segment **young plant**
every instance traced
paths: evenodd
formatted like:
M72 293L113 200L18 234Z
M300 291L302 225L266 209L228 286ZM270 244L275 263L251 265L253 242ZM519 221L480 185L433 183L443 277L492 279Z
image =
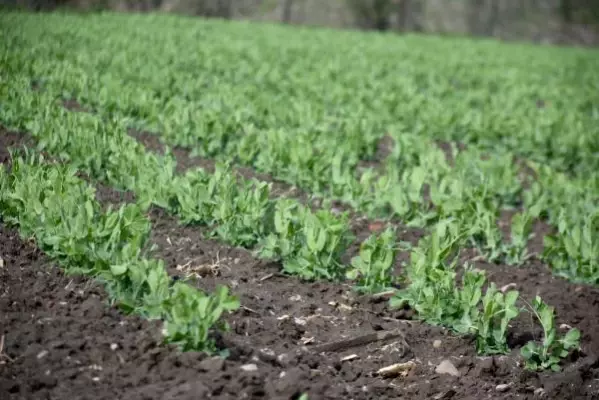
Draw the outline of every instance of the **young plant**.
M599 232L599 209L587 210L583 208L573 207L571 209L565 208L560 209L558 226L559 234L545 236L544 243L543 259L549 263L555 274L574 281L595 284L599 283L599 243L597 239ZM579 215L585 215L584 220Z
M432 324L450 326L454 325L455 321L461 319L461 306L455 282L458 250L464 239L464 233L454 221L444 220L436 226L430 236L422 239L419 244L411 253L409 265L406 267L408 286L396 292L395 296L390 299L390 307L400 308L407 304L418 313L419 317Z
M505 294L497 290L496 285L491 282L482 300L482 311L479 315L476 328L477 333L476 344L478 354L506 354L509 350L507 343L507 329L509 321L518 316L519 311L515 304L519 295L518 291L510 291Z
M294 257L301 245L300 239L301 235L301 223L300 225L301 215L300 204L291 199L281 199L275 205L275 211L269 229L270 233L263 241L257 252L258 256L265 259L272 259L278 261L285 260Z
M164 267L164 262L160 260L142 258L139 254L139 249L127 244L111 263L109 270L102 272L99 276L105 283L108 291L115 300L117 306L125 313L135 312L147 318L153 319L162 317L165 302L169 296L170 279Z
M462 289L455 288L455 299L457 306L456 316L452 324L453 329L460 333L465 334L476 332L476 324L480 317L480 312L478 308L482 295L482 289L486 281L486 277L484 271L477 270L466 264L462 279Z
M472 226L470 231L471 237L471 242L489 262L497 262L501 260L503 254L502 235L497 225L497 212L481 207L481 203L476 203L475 207L476 212L472 217Z
M199 168L195 170L188 171L183 175L178 175L174 177L172 185L174 197L173 204L169 211L178 215L182 224L199 224L206 225L210 220L214 212L215 204L211 200L213 195L209 190L208 183L212 177Z
M270 199L270 184L258 181L238 181L236 176L232 173L229 165L218 163L215 172L208 184L213 210L209 224L215 226L212 234L221 238L231 244L250 248L257 244L266 234L265 227L267 218L271 216L273 205Z
M21 235L35 239L41 248L68 271L86 274L97 278L104 283L113 303L126 312L135 312L147 318L162 319L165 323L165 341L178 344L182 349L210 352L215 351L214 341L207 335L211 328L225 327L218 321L224 311L233 311L239 304L237 299L228 295L227 289L218 289L216 295L207 295L181 282L177 282L172 288L162 260L146 259L142 255L150 229L149 222L138 205L130 204L115 210L102 211L101 205L95 200L93 188L75 176L75 169L69 166L45 164L42 157L28 153L29 157L13 159L10 174L0 168L0 214L3 222L18 226Z
M396 239L395 230L389 227L385 231L378 236L374 234L368 237L365 241L361 243L359 255L352 258L351 263L351 267L346 273L347 278L353 280L357 280L356 290L363 293L374 293L388 290L392 285L392 270L395 258L396 250L395 237Z
M461 334L476 334L477 352L484 354L494 354L507 352L506 334L508 322L519 314L514 305L519 293L511 291L505 295L497 290L492 282L483 298L482 289L487 280L484 271L473 269L469 266L464 267L461 288L456 285L457 258L449 259L470 231L461 229L457 225L446 227L447 221L442 221L427 240L422 240L418 247L412 252L410 264L407 268L410 285L405 289L399 290L389 303L393 307L401 307L407 304L417 312L419 317L431 324L446 326Z
M332 280L341 279L344 275L344 267L341 261L341 257L347 246L351 243L352 237L349 227L347 213L338 216L327 210L319 210L315 213L290 198L277 201L274 214L274 232L266 237L258 251L258 255L263 258L277 259L282 261L284 271L290 274L297 275L307 280L318 279L328 279Z
M580 343L580 331L576 328L571 328L563 337L559 338L555 325L554 308L544 303L540 297L536 296L532 305L532 312L541 324L544 334L543 343L539 344L533 341L528 342L521 350L521 354L525 361L525 368L533 370L539 370L550 369L556 372L560 370L559 362L568 355L571 350L579 349Z
M532 215L526 212L515 214L512 219L511 234L511 242L504 245L504 249L503 251L507 264L512 265L520 265L532 256L528 251L527 247L532 231Z
M230 295L226 287L219 286L213 295L204 295L185 283L177 282L172 286L168 300L164 304L166 317L165 318L163 332L166 342L178 345L184 351L192 350L213 353L216 349L215 341L210 337L211 329L216 328L225 331L229 328L227 323L221 319L222 314L236 310L240 305L239 300Z
M436 217L436 212L431 212L427 204L423 199L424 186L428 177L426 169L420 166L403 170L389 166L387 172L389 177L381 178L377 184L385 184L389 187L384 192L383 200L387 203L387 207L391 209L392 213L406 222L408 226L421 227L426 226L428 222Z

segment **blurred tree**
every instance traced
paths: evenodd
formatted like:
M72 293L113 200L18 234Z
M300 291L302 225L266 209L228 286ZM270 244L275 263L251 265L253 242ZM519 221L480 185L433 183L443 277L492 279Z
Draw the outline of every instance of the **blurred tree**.
M292 12L294 1L295 0L283 0L282 14L281 18L284 23L288 23L291 21L292 17Z
M468 5L468 29L471 34L478 36L492 36L494 33L500 18L500 4L499 0L469 0Z
M397 29L403 32L414 31L419 32L424 30L424 27L422 23L422 17L425 11L426 4L426 0L396 0L397 6L396 8L397 12Z
M394 29L401 32L422 31L433 33L467 33L478 36L493 36L506 39L529 39L537 42L595 44L599 43L599 0L0 0L2 6L16 6L42 11L65 7L91 11L103 9L111 9L121 11L148 11L158 9L162 11L210 17L271 20L340 27L356 27L362 29L385 31Z
M564 21L569 23L572 22L572 1L570 0L561 0L560 3L560 9L561 15Z
M233 4L232 0L165 0L164 3L163 9L170 11L206 17L212 17L229 19L233 17Z
M353 15L357 26L363 29L375 29L381 31L385 31L390 28L392 0L347 0L347 3Z

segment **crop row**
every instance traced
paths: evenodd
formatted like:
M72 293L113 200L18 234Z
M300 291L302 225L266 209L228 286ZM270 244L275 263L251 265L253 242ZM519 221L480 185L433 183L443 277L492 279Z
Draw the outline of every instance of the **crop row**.
M146 152L144 148L126 133L126 128L119 120L108 122L93 114L68 112L50 93L30 90L28 78L19 80L16 75L8 82L3 82L2 95L7 104L0 118L7 125L31 132L39 144L39 148L95 178L135 192L143 210L153 205L165 208L186 223L198 223L213 226L213 234L230 243L256 249L260 256L281 261L285 271L308 279L319 278L336 279L346 277L355 278L358 289L371 292L384 289L394 284L391 272L396 249L395 236L391 230L369 238L361 245L360 252L349 267L341 264L341 255L352 240L346 215L336 215L327 210L312 211L293 199L270 199L269 186L261 182L238 180L224 165L211 175L200 169L190 170L183 175L174 174L174 159L169 155L162 156ZM398 291L390 304L401 307L406 303L418 311L420 317L431 323L447 326L460 333L476 334L479 353L503 353L508 352L506 338L508 322L520 313L514 305L519 292L500 293L492 283L482 296L486 280L483 272L467 268L461 286L456 285L457 266L455 251L465 244L465 239L472 238L472 227L457 218L447 218L438 223L430 236L423 239L411 254L411 260L406 270L409 281L406 288ZM544 325L547 340L540 346L532 342L522 350L532 367L554 367L569 349L577 346L579 332L574 329L562 338L557 338L553 321L553 310L536 298L535 309Z
M149 237L150 224L139 206L130 204L102 211L101 206L94 198L94 189L76 176L77 170L72 166L45 162L42 157L30 152L13 157L9 173L4 167L0 167L0 222L18 227L22 236L35 239L39 248L60 264L68 273L88 275L102 281L114 304L127 313L137 313L146 318L162 320L165 342L177 344L181 349L211 352L216 350L214 341L210 334L212 328L222 326L221 315L226 312L235 310L239 305L238 300L229 294L228 287L218 287L214 294L208 295L182 282L172 282L167 274L162 260L146 258L142 251Z
M160 97L151 89L126 84L118 77L95 78L94 70L80 68L75 60L93 60L94 54L73 55L74 61L69 62L62 47L49 43L35 45L29 52L12 49L4 57L6 70L22 73L31 80L44 79L44 90L57 96L77 94L84 102L95 107L109 120L117 119L125 126L142 119L146 121L159 120L167 144L189 147L204 155L233 160L253 167L323 196L344 201L356 209L374 216L392 216L400 218L409 225L427 226L447 218L457 218L471 226L470 244L476 246L489 261L502 261L512 264L520 264L527 259L526 245L530 235L531 223L536 218L545 218L559 230L556 235L547 237L543 259L550 263L556 273L575 281L599 282L598 247L595 237L599 227L594 218L585 217L597 214L598 178L591 176L574 179L547 166L528 164L536 168L536 181L523 177L511 153L495 153L492 158L483 159L484 152L473 146L464 151L454 152L454 164L450 167L443 153L432 140L423 139L414 133L394 135L394 146L384 162L382 173L371 167L356 174L361 156L359 148L365 144L340 139L321 130L307 131L258 128L252 122L248 130L241 120L232 125L218 125L228 114L212 115L210 126L198 127L196 123L204 120L205 106L200 116L178 121L178 112L189 113L185 102L159 109L157 104L144 108L148 101L159 101ZM502 207L524 207L524 211L514 217L510 242L506 243L496 223ZM356 132L345 132L349 138L360 137ZM262 114L253 110L248 114L253 118ZM173 129L168 128L170 123L182 123ZM428 187L428 199L422 195ZM40 51L44 57L33 58ZM237 133L237 128L244 129L243 134ZM128 76L134 72L120 71ZM367 142L375 142L374 136Z
M594 53L571 49L537 49L533 47L418 37L397 38L313 30L296 31L274 26L249 24L225 24L213 21L183 21L165 16L123 17L110 14L83 18L68 15L36 16L12 13L3 19L5 46L18 54L22 70L35 69L28 52L53 67L57 74L66 69L80 80L69 86L56 80L57 87L84 103L132 117L149 129L180 138L190 133L207 141L200 149L209 154L221 153L229 143L256 130L307 138L298 145L309 145L315 138L324 150L342 143L364 159L375 153L377 139L389 132L393 137L406 133L438 139L474 143L496 152L498 146L560 170L595 175L598 164L594 153L599 148L596 99L597 85ZM39 83L50 84L56 79L38 73Z

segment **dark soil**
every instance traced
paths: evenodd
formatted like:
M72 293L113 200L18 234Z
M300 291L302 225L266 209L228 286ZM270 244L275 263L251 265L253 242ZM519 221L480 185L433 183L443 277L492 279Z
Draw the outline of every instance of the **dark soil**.
M378 139L376 143L376 147L372 159L365 160L365 159L359 161L358 166L359 169L373 168L377 173L383 169L384 165L383 161L391 154L395 145L395 142L392 136L388 134L386 134L379 139Z
M63 100L63 106L67 109L71 111L80 112L92 112L92 111L84 107L77 101L73 99L65 99L67 100Z
M190 278L190 283L208 291L220 284L228 285L241 300L242 308L226 318L232 330L222 336L232 355L223 361L195 353L182 353L160 343L160 326L123 315L108 306L106 294L87 280L65 276L29 243L18 238L14 231L0 225L0 256L4 261L0 273L0 334L4 338L0 359L0 399L204 399L296 399L304 390L312 399L593 399L599 397L599 334L599 289L569 283L552 276L546 267L536 261L519 268L478 263L499 286L513 282L530 301L537 292L550 304L556 307L558 322L581 328L583 355L566 364L563 372L538 374L524 371L519 364L519 346L538 332L529 319L519 318L510 331L510 342L517 348L508 356L478 357L472 340L453 336L443 329L410 320L411 313L404 310L389 310L386 301L356 296L348 286L324 282L305 282L279 274L280 265L260 261L249 252L206 239L201 228L179 226L176 221L159 210L152 210L149 215L153 223L152 242L158 246L154 256L164 259L170 275ZM375 341L324 353L314 352L320 345L377 332L393 332L401 329L404 335L385 342ZM102 201L116 203L133 200L133 196L97 184L97 196ZM380 368L412 360L414 367L404 376L385 378L376 373ZM435 368L443 360L449 360L459 371L460 377L436 373ZM8 135L0 134L0 149L16 145ZM362 228L370 230L371 222L363 221Z
M436 145L444 152L446 160L449 164L453 166L455 162L455 158L454 149L452 146L452 142L437 140ZM457 146L457 151L460 152L467 150L467 145L463 143L453 143Z
M24 146L30 146L32 142L30 137L28 135L21 133L9 131L4 129L0 126L0 164L7 164L10 160L10 150L13 149L14 150L22 148Z

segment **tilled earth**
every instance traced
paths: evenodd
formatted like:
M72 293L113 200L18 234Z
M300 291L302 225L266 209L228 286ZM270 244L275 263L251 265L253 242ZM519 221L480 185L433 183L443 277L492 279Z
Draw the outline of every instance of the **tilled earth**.
M65 275L35 248L35 244L20 238L14 229L0 225L0 399L297 399L304 392L312 399L599 399L599 334L599 290L554 278L545 266L535 260L520 268L477 263L499 287L513 282L528 300L539 294L558 311L558 322L581 328L583 354L567 362L562 373L527 373L519 364L519 347L539 332L528 317L519 318L510 330L510 345L516 349L509 356L477 357L473 340L454 336L442 329L414 321L409 310L389 310L386 300L355 296L349 286L324 282L309 283L279 274L280 265L257 260L250 252L204 238L202 228L182 226L159 209L148 213L153 225L152 242L159 246L154 255L165 260L171 276L192 276L192 284L209 291L219 284L227 284L241 300L242 308L225 318L232 328L219 340L231 352L226 360L197 353L182 353L161 343L160 324L122 315L108 304L105 292L90 280ZM134 196L96 184L98 199L105 204L132 201ZM0 161L7 161L6 148L20 144L18 135L0 131ZM376 373L379 369L396 363L414 363L400 376L388 378ZM370 233L368 221L354 225L355 234L363 238ZM415 242L422 232L402 231L401 240ZM534 240L529 251L539 252L542 241ZM180 150L176 157L193 160ZM442 365L456 376L437 370ZM406 257L404 253L399 257L397 269Z

